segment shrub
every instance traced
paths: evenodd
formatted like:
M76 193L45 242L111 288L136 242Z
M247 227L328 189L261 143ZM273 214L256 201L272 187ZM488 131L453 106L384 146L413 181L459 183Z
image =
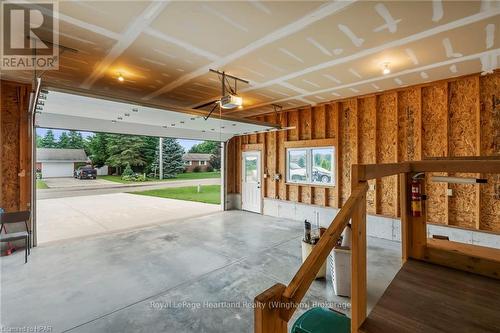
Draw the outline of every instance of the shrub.
M122 180L123 179L124 179L123 177L128 176L133 176L134 174L134 173L130 165L131 164L127 164L127 165L122 174Z
M122 180L128 181L139 182L143 182L147 179L145 174L138 174L137 173L130 175L126 175L122 176Z
M196 166L193 168L193 172L197 173L201 171L201 167L200 166Z
M208 172L213 172L214 170L214 169L211 165L207 165L206 170Z

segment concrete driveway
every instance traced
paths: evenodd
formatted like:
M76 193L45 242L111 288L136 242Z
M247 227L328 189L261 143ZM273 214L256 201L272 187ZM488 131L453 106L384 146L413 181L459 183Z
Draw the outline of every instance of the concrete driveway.
M63 178L44 178L43 180L47 185L50 189L61 188L87 187L105 186L105 187L117 185L121 185L118 183L102 179L84 179L82 180L71 177L65 177Z
M209 204L187 201L169 199L123 193L66 197L37 200L37 224L38 244L43 243L111 232L127 229L134 229L149 225L158 225L172 221L210 214L221 210L220 205Z

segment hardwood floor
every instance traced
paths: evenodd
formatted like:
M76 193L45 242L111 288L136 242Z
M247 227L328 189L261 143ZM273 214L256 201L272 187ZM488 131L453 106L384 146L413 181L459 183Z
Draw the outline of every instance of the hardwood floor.
M410 260L405 263L361 327L360 332L367 333L378 333L423 332L427 333L442 332L465 333L500 332L500 281L445 267L414 260Z

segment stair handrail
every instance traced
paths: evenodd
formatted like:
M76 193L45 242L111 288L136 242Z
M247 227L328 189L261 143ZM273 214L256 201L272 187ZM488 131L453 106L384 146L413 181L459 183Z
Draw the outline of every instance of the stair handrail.
M325 260L334 247L342 232L350 220L352 221L353 234L352 255L353 272L360 273L352 276L351 315L351 332L357 332L361 324L366 317L366 193L368 189L367 181L400 174L403 260L407 257L415 257L419 259L425 259L422 253L416 252L415 247L420 245L424 251L426 245L418 243L415 239L426 240L425 217L417 219L412 219L407 216L408 181L413 174L420 172L477 173L500 173L500 157L489 157L483 160L477 157L442 160L427 160L410 162L379 164L356 164L351 166L351 194L335 217L325 233L296 273L288 286L278 283L257 296L255 302L254 333L287 333L287 324L312 283Z

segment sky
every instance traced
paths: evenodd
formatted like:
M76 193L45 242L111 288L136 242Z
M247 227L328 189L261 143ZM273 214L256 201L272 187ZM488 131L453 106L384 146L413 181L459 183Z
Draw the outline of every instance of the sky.
M188 151L193 145L201 143L202 141L197 140L177 139L177 140L181 146L186 150L184 151ZM43 137L46 133L48 129L41 128L37 128L36 132L38 133L36 134ZM65 133L65 130L52 130L57 140L64 131ZM93 134L92 132L88 132L80 131L80 132L84 138L90 136L94 135Z

